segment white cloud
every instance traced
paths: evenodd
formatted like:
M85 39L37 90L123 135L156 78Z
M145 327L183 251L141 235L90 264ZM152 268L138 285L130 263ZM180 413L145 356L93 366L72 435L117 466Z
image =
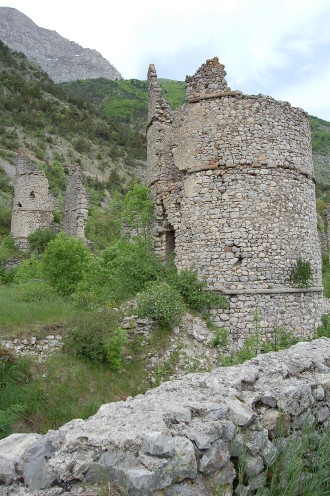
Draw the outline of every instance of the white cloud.
M162 3L151 0L127 0L123 2L108 2L97 0L92 2L59 0L52 2L33 0L13 0L5 2L0 0L0 5L12 6L23 12L39 25L49 29L54 29L60 34L86 47L98 49L125 77L145 78L149 62L155 63L160 76L181 80L188 74L192 74L208 58L218 55L221 61L226 64L228 80L232 87L250 93L266 93L277 97L281 95L315 114L324 108L323 117L330 120L330 112L324 104L329 80L330 62L328 53L330 48L330 0L204 0L201 4L190 0L168 0Z

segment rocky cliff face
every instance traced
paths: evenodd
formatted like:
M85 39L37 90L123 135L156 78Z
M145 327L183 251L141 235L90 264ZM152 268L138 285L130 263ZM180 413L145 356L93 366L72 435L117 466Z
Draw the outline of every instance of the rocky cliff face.
M31 60L39 64L44 71L57 83L81 79L92 79L102 77L110 79L122 79L121 75L114 66L95 50L84 48L79 45L60 36L57 32L42 28L38 26L30 19L25 15L13 8L5 7L0 7L0 38L7 46L16 51L22 52Z

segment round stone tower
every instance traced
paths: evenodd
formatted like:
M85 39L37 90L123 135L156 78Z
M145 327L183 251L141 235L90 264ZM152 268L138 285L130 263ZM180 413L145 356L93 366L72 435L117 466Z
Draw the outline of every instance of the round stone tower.
M193 77L187 77L187 102L180 110L172 111L164 101L157 83L155 69L150 65L149 74L148 171L150 187L156 204L155 247L164 258L173 250L178 270L196 267L200 276L207 280L209 290L223 292L228 296L229 307L226 311L214 310L213 317L216 324L229 328L234 339L246 336L259 326L265 336L270 336L276 327L289 329L300 335L310 336L320 321L322 305L321 254L318 240L314 182L309 121L306 112L263 95L249 96L229 89L226 82L224 66L215 58L204 63ZM304 279L300 273L303 269L312 275Z

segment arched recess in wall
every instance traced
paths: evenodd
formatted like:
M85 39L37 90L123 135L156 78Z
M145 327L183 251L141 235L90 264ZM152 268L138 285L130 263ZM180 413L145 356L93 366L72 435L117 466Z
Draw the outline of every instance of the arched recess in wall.
M164 205L163 201L161 201L162 217L160 235L163 257L166 261L175 254L175 230L168 220L166 209Z
M168 260L169 258L175 254L175 231L172 225L168 223L168 230L166 230L164 234L165 236L165 259Z

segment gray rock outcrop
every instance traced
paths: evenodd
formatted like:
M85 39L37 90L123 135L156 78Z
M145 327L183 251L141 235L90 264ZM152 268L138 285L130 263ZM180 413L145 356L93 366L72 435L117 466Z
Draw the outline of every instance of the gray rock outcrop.
M323 425L330 420L330 339L323 338L307 343L300 343L287 350L261 355L239 366L216 369L210 373L190 374L180 380L168 382L142 395L119 402L103 405L96 414L85 421L78 419L71 421L56 431L49 431L45 436L16 434L0 441L0 480L3 484L0 494L22 494L22 480L27 487L25 494L53 494L54 488L89 482L99 482L101 478L109 479L124 489L124 494L131 496L201 496L221 494L234 495L233 482L237 476L235 460L246 448L245 495L256 482L262 470L278 456L279 448L274 439L281 419L285 421L285 435L289 436L294 427L300 429L307 417Z
M6 7L0 7L0 39L11 49L25 54L27 58L37 63L51 78L56 83L82 79L92 79L102 77L114 80L123 78L118 70L97 51L89 48L84 48L78 44L61 36L55 31L48 30L38 26L28 17L14 8Z

